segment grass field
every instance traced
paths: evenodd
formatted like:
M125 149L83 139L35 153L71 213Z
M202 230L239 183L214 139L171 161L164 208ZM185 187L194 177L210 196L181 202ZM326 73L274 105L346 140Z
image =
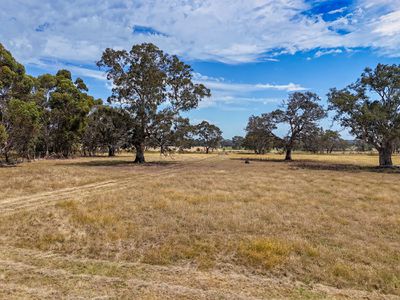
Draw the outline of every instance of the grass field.
M132 164L132 156L124 155L113 158L84 158L26 163L13 168L0 168L0 297L5 299L16 298L51 299L58 298L227 299L400 299L400 171L376 169L377 157L369 155L318 155L294 154L295 162L280 162L281 156L274 154L259 156L248 154L184 154L162 159L158 154L147 154L148 163L140 166ZM394 162L400 165L400 157L394 157ZM250 158L250 164L243 163L245 158Z

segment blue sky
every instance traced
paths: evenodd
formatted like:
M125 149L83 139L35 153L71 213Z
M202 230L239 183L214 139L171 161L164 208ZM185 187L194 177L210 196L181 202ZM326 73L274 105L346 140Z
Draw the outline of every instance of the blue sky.
M205 119L220 126L226 138L242 134L249 115L272 111L290 92L308 90L318 93L326 106L326 94L331 87L342 87L356 80L366 66L374 67L378 63L400 63L400 0L168 0L0 0L0 40L27 68L28 73L35 75L47 72L54 73L61 68L71 69L73 75L84 78L94 96L105 99L110 95L110 84L104 79L104 74L94 66L106 47L129 49L135 43L152 42L170 54L175 54L194 67L196 81L203 83L211 89L213 96L201 103L200 107L188 114L194 123ZM321 122L326 129L333 125L330 119ZM344 137L349 138L348 134L343 130ZM333 129L340 129L334 124Z

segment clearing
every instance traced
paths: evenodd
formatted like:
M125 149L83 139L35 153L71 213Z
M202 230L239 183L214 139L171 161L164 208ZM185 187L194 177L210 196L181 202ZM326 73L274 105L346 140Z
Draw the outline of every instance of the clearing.
M376 169L377 157L369 155L316 155L294 154L295 162L280 162L281 156L272 154L261 156L249 154L183 154L163 159L157 154L148 153L146 165L134 165L132 155L124 155L113 158L102 157L39 161L0 170L0 298L30 298L34 299L79 298L207 299L400 299L400 171ZM245 164L243 158L250 158L251 164ZM393 159L399 165L400 156Z

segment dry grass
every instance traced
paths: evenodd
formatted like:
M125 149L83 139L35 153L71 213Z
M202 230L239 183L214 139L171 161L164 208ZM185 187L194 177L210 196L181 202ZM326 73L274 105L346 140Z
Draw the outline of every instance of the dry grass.
M101 158L33 162L11 169L0 169L0 178L7 187L0 192L0 222L1 242L0 269L3 274L3 296L52 298L57 297L95 296L186 299L243 298L283 298L304 299L369 297L375 299L400 297L400 172L389 170L383 171L373 168L378 157L363 155L318 155L296 154L298 161L290 163L277 162L278 155L255 156L247 154L214 155L187 154L142 166L130 165L131 157ZM149 160L155 162L161 159L157 154L150 154ZM116 181L93 188L92 183ZM244 165L243 158L260 159ZM30 206L23 204L27 198Z

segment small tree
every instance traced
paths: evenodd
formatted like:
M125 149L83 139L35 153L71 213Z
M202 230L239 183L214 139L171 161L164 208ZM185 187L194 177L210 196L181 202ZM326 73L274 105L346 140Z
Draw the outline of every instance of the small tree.
M332 153L335 149L339 149L340 148L342 144L342 140L340 136L339 132L331 130L327 130L323 132L322 138L321 140L322 144L326 151L326 153Z
M392 155L394 142L400 135L400 65L388 65L378 64L375 70L368 68L362 73L360 78L354 83L341 90L332 89L328 95L331 109L336 110L336 114L335 118L343 126L349 128L351 133L358 139L361 139L374 146L379 153L379 166L393 166Z
M200 145L204 146L207 154L208 154L210 149L216 149L220 144L222 140L222 131L216 126L206 121L202 122L196 126L196 134L198 138L198 143L199 141Z
M130 51L106 49L97 65L106 69L107 78L113 82L112 96L108 98L110 102L118 102L123 104L123 108L130 114L133 121L132 130L132 142L136 150L135 163L145 163L144 151L153 133L149 130L157 120L162 120L167 111L177 117L180 112L189 110L196 107L202 98L210 96L210 92L203 84L194 84L192 80L193 76L191 67L180 61L177 57L166 54L153 44L134 45Z
M312 126L316 126L316 122L325 117L326 113L323 108L319 103L320 99L317 94L310 92L295 92L289 96L289 100L282 102L283 109L279 109L272 112L271 116L275 119L277 123L283 123L289 125L289 130L287 134L283 139L284 145L286 152L285 160L292 160L292 151L297 142L298 142L302 132L306 129Z

